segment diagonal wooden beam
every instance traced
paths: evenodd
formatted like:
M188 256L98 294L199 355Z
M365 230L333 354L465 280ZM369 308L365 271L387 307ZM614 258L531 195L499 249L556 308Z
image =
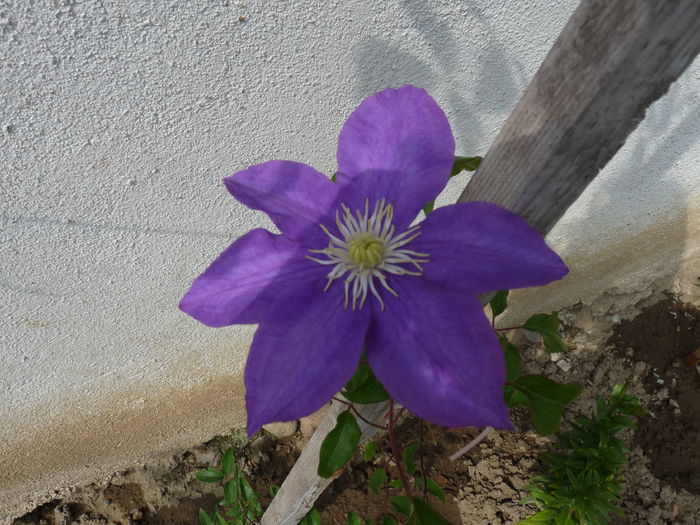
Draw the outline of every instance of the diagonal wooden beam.
M665 93L696 56L700 48L700 3L696 0L584 0L575 11L458 201L483 200L498 204L526 218L531 225L543 234L548 232L618 150L643 118L647 108Z
M546 234L621 146L643 117L647 107L664 94L700 51L700 1L694 0L584 0L575 11L472 179L460 197L459 202L481 200L495 203L523 216L541 233ZM320 444L334 425L337 414L342 408L336 403L312 438L264 515L260 525L297 525L331 481L316 475ZM386 413L387 404L358 407L367 419L375 421ZM360 421L363 443L377 430Z

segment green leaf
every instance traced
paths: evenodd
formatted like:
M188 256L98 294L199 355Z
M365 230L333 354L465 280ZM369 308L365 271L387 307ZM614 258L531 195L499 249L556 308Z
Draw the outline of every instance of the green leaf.
M512 382L513 386L526 396L531 411L533 423L538 432L543 435L551 434L558 428L565 406L575 399L582 392L582 386L575 383L561 385L549 379L539 375L525 375Z
M426 217L433 211L435 202L434 199L424 206L423 211L426 216Z
M494 318L503 313L507 307L507 299L509 292L508 290L504 290L496 293L489 303Z
M214 523L205 511L201 509L199 509L199 519L200 525L214 525Z
M550 314L538 314L533 316L523 324L523 328L539 333L542 336L545 348L549 352L563 352L568 350L568 348L561 339L559 335L559 327L558 312L555 311Z
M400 489L404 488L403 487L403 482L399 479L394 479L389 482L389 486L393 488Z
M245 478L241 477L239 480L240 486L240 492L242 492L243 497L244 501L249 502L256 500L256 495L252 487L249 483Z
M328 478L332 476L350 460L358 446L361 432L354 416L348 411L343 411L338 416L336 426L326 437L321 445L318 473L321 477Z
M273 498L276 496L280 489L280 487L276 485L270 485L269 490L269 495L272 499Z
M230 474L233 470L234 464L234 457L232 448L228 448L225 452L222 459L221 464L221 470L225 476Z
M523 393L508 385L504 385L504 400L510 409L519 406L527 406L528 404L527 397Z
M238 497L238 483L236 479L230 480L224 485L224 497L227 504L232 505L236 505Z
M348 512L347 519L347 525L362 525L362 520L356 512L352 511Z
M440 486L436 482L429 478L427 480L427 488L429 492L430 492L444 502L445 500L445 496L444 492Z
M556 511L549 509L545 509L530 517L520 523L520 525L549 524L555 519L557 515Z
M373 459L376 452L377 447L377 443L374 441L368 442L365 446L363 453L363 459L368 462L372 460Z
M413 505L413 512L408 521L408 525L450 525L448 521L443 517L425 501L417 497L413 497L412 501Z
M414 443L406 448L403 452L403 461L406 466L407 470L410 474L414 473L416 469L416 465L413 460L416 451L419 445L418 443Z
M217 469L212 467L208 467L208 468L201 470L196 473L196 479L203 482L210 483L216 482L222 479L224 476L223 472Z
M330 179L331 181L335 183L336 182L338 173L336 172L335 174L334 172Z
M378 469L374 471L370 479L369 484L370 488L375 494L379 494L380 490L387 478L385 469Z
M392 498L391 503L396 511L407 516L410 516L412 512L412 504L408 497L404 495L399 495Z
M227 521L217 512L214 516L215 525L228 525Z
M506 341L504 352L504 354L506 365L506 375L507 381L511 382L520 377L522 360L518 350L512 343Z
M388 394L381 383L376 378L367 364L359 364L355 373L342 392L343 396L354 403L365 404L377 403L389 399Z
M445 494L441 488L436 482L431 479L427 478L427 490L437 497L443 501L445 501ZM426 486L426 477L419 477L415 479L416 486L417 484L420 488Z
M451 176L455 176L462 171L475 171L479 166L483 158L479 156L470 157L456 156L451 173Z
M320 519L320 515L317 509L313 508L309 511L300 524L301 525L320 525L321 521Z
M398 523L394 517L390 515L386 515L383 519L382 521L382 525L398 525Z

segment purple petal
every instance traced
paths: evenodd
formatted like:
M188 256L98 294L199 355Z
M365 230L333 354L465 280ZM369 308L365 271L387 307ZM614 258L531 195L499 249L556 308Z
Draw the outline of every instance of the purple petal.
M252 434L265 424L276 421L290 421L306 416L318 409L340 390L353 374L361 355L364 337L369 320L369 308L354 311L343 308L344 295L331 287L329 291L310 296L303 304L289 304L275 312L275 316L259 327L250 350L245 372L246 398L248 417L247 433Z
M399 89L387 89L364 100L347 120L340 134L337 154L339 183L371 173L382 174L380 178L386 178L385 184L398 194L391 202L396 206L396 221L401 225L408 224L425 204L435 198L444 187L449 177L454 160L455 143L450 126L444 113L434 100L422 89L411 86L405 86Z
M494 331L485 316L480 302L474 297L434 287L417 277L406 276L392 280L392 284L400 298L388 300L384 311L375 313L367 335L366 345L368 361L376 375L393 397L410 411L429 421L449 427L472 426L492 426L496 428L511 428L502 388L505 381L505 366L503 354Z
M528 225L524 219L499 206L483 202L468 202L442 207L432 212L421 225L421 235L408 246L412 250L429 254L430 262L424 265L423 278L447 289L454 289L470 293L475 293L544 285L561 278L568 273L568 268L555 252L548 247L540 234Z
M255 229L238 239L217 258L202 275L198 277L180 303L180 309L208 326L217 327L235 324L259 323L266 319L278 302L292 302L316 292L320 293L325 285L328 268L306 259L307 250L297 243L281 235L275 235L263 229Z
M270 161L249 168L224 179L226 187L235 198L250 208L264 211L285 235L308 246L317 247L327 244L328 239L319 226L323 217L327 215L337 196L338 187L323 174L304 164L286 161Z

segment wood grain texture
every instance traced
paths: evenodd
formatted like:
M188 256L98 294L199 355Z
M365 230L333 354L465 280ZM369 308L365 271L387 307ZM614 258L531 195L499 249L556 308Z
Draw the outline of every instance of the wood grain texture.
M326 436L335 426L338 414L347 409L346 405L332 400L330 408L288 476L283 483L278 493L266 511L261 521L261 525L297 525L312 507L318 497L335 478L322 478L317 473L321 446ZM387 413L389 405L388 401L369 405L358 405L357 408L368 421L381 421ZM361 430L360 443L365 443L376 433L377 429L356 417Z
M700 0L584 0L575 11L480 166L460 197L459 202L479 200L493 202L523 216L541 233L546 234L617 151L642 119L647 107L662 95L694 59L700 49ZM316 475L320 445L334 425L338 412L346 407L335 403L305 449L262 519L262 525L296 525L311 507L317 497L330 482ZM357 407L369 421L379 421L387 411L387 404ZM375 428L358 420L363 432L361 442L366 442L376 432Z
M574 13L458 201L483 200L498 204L525 217L531 225L543 234L547 233L617 151L642 119L648 106L662 96L692 61L700 49L700 2L692 0L592 0L582 2Z

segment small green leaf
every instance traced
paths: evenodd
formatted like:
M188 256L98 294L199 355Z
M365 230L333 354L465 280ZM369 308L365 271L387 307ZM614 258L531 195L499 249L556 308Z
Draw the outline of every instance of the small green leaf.
M321 445L318 473L321 477L329 478L347 463L352 457L359 444L359 440L361 435L361 431L354 416L348 411L343 411L338 416L336 426L326 437Z
M520 391L516 389L509 385L504 385L504 400L509 408L513 408L517 406L527 406L528 404L527 397Z
M201 509L199 509L199 519L200 525L214 525L213 521L211 519L205 511Z
M504 290L496 293L489 303L494 318L498 316L506 310L507 306L507 299L509 292L508 290Z
M246 479L241 476L239 480L240 487L240 491L242 494L244 501L249 502L256 500L256 495L252 487Z
M418 443L414 443L406 448L403 452L403 461L406 466L407 470L410 474L414 473L417 467L413 459L416 451L419 445Z
M385 469L378 469L374 471L370 479L369 484L370 488L375 494L379 494L381 488L386 480L386 473Z
M451 176L455 176L462 171L475 171L479 166L483 158L479 156L470 157L456 156L451 173Z
M233 448L228 448L225 452L222 458L221 465L221 470L225 476L229 475L233 471L234 461Z
M216 482L222 479L224 476L223 472L217 469L212 467L208 467L208 468L201 470L196 473L196 479L203 482L210 483Z
M234 522L236 525L240 523L240 518L242 514L242 511L240 507L234 507L226 511L226 515L230 517L234 520Z
M412 512L412 504L408 497L404 495L399 495L392 498L391 503L396 511L407 516L410 516Z
M456 156L450 176L451 178L463 171L475 171L478 167L483 158L479 156L471 157ZM428 216L433 211L435 202L434 200L426 204L423 209L425 215Z
M377 447L377 443L374 441L368 442L365 446L363 453L363 459L368 462L372 460L373 459L376 452Z
M331 181L335 183L336 182L338 173L336 172L335 174L334 172L330 179Z
M543 435L551 434L558 428L565 406L575 399L582 392L582 386L575 383L561 385L549 379L539 375L526 375L519 378L513 382L513 386L524 394L527 398L531 411L533 423L538 432Z
M280 487L276 485L271 485L269 488L269 495L272 499L273 498L276 496L280 489Z
M436 482L429 478L427 480L427 488L429 492L430 492L444 502L445 500L445 496L444 492L440 486Z
M400 489L404 488L403 487L403 482L399 479L394 479L389 482L389 486L393 488Z
M511 343L506 341L504 352L504 354L506 365L506 375L507 381L513 381L519 377L521 372L521 365L522 361L518 349Z
M224 497L227 504L232 505L236 505L238 497L238 482L235 480L229 480L224 486Z
M394 517L390 515L386 515L383 519L382 521L382 525L398 525L398 523Z
M568 350L568 348L561 339L559 335L559 327L558 312L555 311L550 314L538 314L533 316L523 324L523 328L539 333L542 337L545 348L548 352L563 352Z
M377 403L389 399L388 394L381 383L376 378L367 364L359 364L355 373L342 392L343 396L354 403L365 404Z
M356 512L352 511L348 513L347 518L347 525L362 525L362 520Z
M313 508L307 514L304 518L301 523L305 525L320 525L321 521L320 519L320 515L317 509Z
M228 525L227 521L217 512L214 516L215 525Z
M420 498L414 496L412 500L413 506L413 512L410 517L408 523L410 525L450 525L448 521L444 518L426 502Z

